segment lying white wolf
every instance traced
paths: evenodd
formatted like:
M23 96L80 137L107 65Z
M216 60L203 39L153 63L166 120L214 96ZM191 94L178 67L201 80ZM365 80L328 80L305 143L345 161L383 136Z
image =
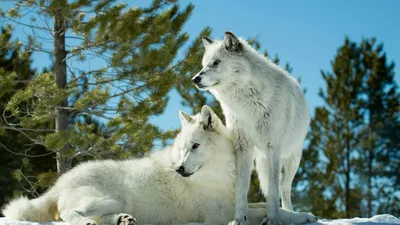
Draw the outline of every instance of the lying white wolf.
M203 69L192 79L198 88L209 90L220 101L226 120L227 128L232 132L233 140L236 151L238 173L236 187L236 207L234 219L231 225L246 225L248 220L247 215L247 198L250 182L250 175L254 158L262 192L267 199L266 216L261 225L280 225L278 213L279 205L279 194L282 193L282 208L293 211L291 200L291 191L292 181L298 168L301 157L304 139L306 135L310 120L310 116L304 96L299 84L292 76L259 53L242 39L237 38L232 32L225 32L224 40L212 40L208 38L203 38L206 51L203 57Z
M162 151L156 152L146 158L121 161L94 161L81 164L60 177L54 186L41 197L31 200L24 197L14 200L3 210L3 214L10 219L33 221L53 221L60 218L72 225L92 225L96 224L127 225L135 224L137 219L140 224L177 224L193 222L221 225L233 217L235 198L235 156L229 134L219 119L209 107L204 106L200 114L192 117L180 111L182 128L175 141L173 146ZM299 224L314 220L313 216L309 214L289 212L281 209L279 213L279 218L284 224L295 223ZM250 204L249 216L257 225L265 215L265 203Z

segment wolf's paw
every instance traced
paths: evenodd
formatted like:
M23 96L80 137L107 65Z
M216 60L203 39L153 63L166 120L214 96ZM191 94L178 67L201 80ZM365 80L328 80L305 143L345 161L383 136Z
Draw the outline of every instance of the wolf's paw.
M310 213L298 213L301 215L300 220L299 222L298 220L298 224L300 224L313 223L318 221L317 217L316 217Z
M137 221L136 220L136 219L131 216L132 215L122 213L118 215L118 220L116 225L135 225Z
M249 225L249 224L248 220L243 220L245 219L239 220L240 219L235 219L235 220L228 223L228 225Z
M282 225L281 221L279 219L275 218L272 218L267 216L262 220L261 225Z

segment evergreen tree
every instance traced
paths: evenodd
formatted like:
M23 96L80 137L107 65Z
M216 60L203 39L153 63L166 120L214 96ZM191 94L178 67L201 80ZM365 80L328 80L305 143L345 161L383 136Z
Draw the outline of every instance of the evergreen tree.
M398 86L394 78L394 62L389 63L383 50L383 44L376 44L376 39L364 39L359 46L362 57L362 68L365 75L364 82L363 81L365 97L361 99L361 105L366 123L360 135L361 144L359 154L359 165L360 179L367 187L363 193L366 204L365 209L367 216L369 217L376 213L390 213L395 215L400 213L399 194L399 177L400 150L398 142L400 141L399 135L392 134L400 134L400 112L399 108L400 102L400 94L398 90Z
M0 38L0 110L1 114L0 119L0 193L2 193L0 197L0 206L10 200L13 196L27 191L32 196L36 196L44 191L50 181L46 178L47 173L55 170L55 164L51 163L55 154L47 152L43 146L32 144L32 141L24 135L23 131L16 130L6 123L14 124L19 122L18 118L13 116L5 110L8 102L13 94L18 90L25 88L27 83L34 77L35 70L31 69L31 54L21 50L20 41L16 40L12 41L12 29L10 25L1 29ZM46 126L42 128L51 128L51 123ZM42 129L39 126L34 129Z
M387 64L385 55L382 50L382 45L375 46L375 39L364 40L359 44L352 42L346 37L344 45L340 47L332 64L332 72L321 72L326 84L326 91L320 90L320 96L325 100L325 105L315 109L314 117L311 122L311 129L308 135L308 147L304 152L299 172L297 188L301 199L295 202L303 202L300 208L313 211L317 216L334 218L360 216L369 216L376 213L378 208L388 208L387 204L376 207L381 201L393 203L396 199L396 188L388 188L387 184L394 185L398 175L393 173L397 166L398 158L398 145L392 143L398 138L392 132L398 132L399 109L399 95L394 77L393 64ZM389 164L381 159L389 160L389 156L394 164ZM392 206L393 213L398 210L398 206Z
M71 168L77 161L89 158L140 156L151 149L155 140L170 138L175 132L163 132L149 122L149 117L161 114L168 100L167 92L176 84L177 72L176 68L186 61L176 59L177 51L188 41L188 35L180 30L193 11L193 5L189 4L183 9L173 0L155 0L147 7L129 7L114 0L96 1L77 1L53 0L49 1L18 1L6 12L2 11L1 16L8 21L21 27L26 27L32 31L27 43L23 47L26 52L47 52L53 57L52 70L37 76L22 90L14 94L5 109L20 121L12 125L14 129L29 129L54 120L55 132L48 133L37 131L27 134L35 143L45 146L48 150L56 153L57 171L61 174ZM32 108L20 108L21 104L28 104ZM92 121L99 121L105 125L98 125Z
M355 181L355 172L352 164L358 143L357 139L358 131L363 122L359 103L359 99L362 89L363 72L360 68L361 61L359 51L355 43L351 43L346 37L344 45L338 51L332 64L332 72L322 72L322 76L325 81L327 86L325 92L321 89L319 95L324 99L326 106L318 107L315 111L315 117L311 124L310 143L303 157L301 172L306 173L309 179L306 184L308 189L306 195L315 200L323 194L322 199L329 204L316 205L311 201L313 212L317 215L324 217L350 217L359 215L359 207L361 199L358 195L360 188ZM306 167L303 165L309 163ZM317 158L311 158L317 156Z

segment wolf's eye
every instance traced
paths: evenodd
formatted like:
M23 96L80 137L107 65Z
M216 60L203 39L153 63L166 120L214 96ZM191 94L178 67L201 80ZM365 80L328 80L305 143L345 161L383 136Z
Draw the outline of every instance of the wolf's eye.
M192 147L193 150L198 148L200 144L198 143L194 143Z
M218 59L216 59L213 63L213 67L219 66L218 65L221 61Z

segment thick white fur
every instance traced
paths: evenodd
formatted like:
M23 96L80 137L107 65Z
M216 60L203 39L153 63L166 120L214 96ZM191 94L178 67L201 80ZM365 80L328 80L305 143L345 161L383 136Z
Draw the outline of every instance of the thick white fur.
M173 145L161 151L156 152L145 158L122 161L114 161L110 160L86 162L78 166L60 177L54 186L42 196L32 200L22 197L13 201L6 206L2 213L7 217L16 220L39 221L53 221L60 218L72 225L88 225L99 223L117 225L131 225L135 223L130 215L134 216L140 224L178 224L196 222L221 225L233 217L235 198L235 180L236 176L235 157L230 135L219 119L209 107L204 106L200 114L192 117L180 111L182 128ZM313 216L308 214L291 212L280 208L279 217L284 224L297 223L302 223L313 220ZM250 204L249 216L255 225L259 223L265 216L265 203ZM186 173L194 173L188 177L181 176L175 170L184 165ZM195 142L199 144L196 149L192 149Z
M273 225L280 224L278 216L279 202L279 194L282 194L282 208L293 211L291 200L291 189L292 181L299 165L304 139L306 135L310 120L310 116L302 90L297 81L284 70L259 53L242 39L236 37L232 32L226 32L223 40L212 40L208 38L203 38L203 42L206 48L202 63L204 68L193 78L193 82L201 89L209 90L220 102L226 119L227 128L232 132L237 156L237 164L238 178L236 186L236 209L233 224L239 224L244 225L248 223L246 219L248 212L247 194L249 189L251 168L255 159L256 166L262 190L267 199L266 213L267 217L263 220L263 224Z

